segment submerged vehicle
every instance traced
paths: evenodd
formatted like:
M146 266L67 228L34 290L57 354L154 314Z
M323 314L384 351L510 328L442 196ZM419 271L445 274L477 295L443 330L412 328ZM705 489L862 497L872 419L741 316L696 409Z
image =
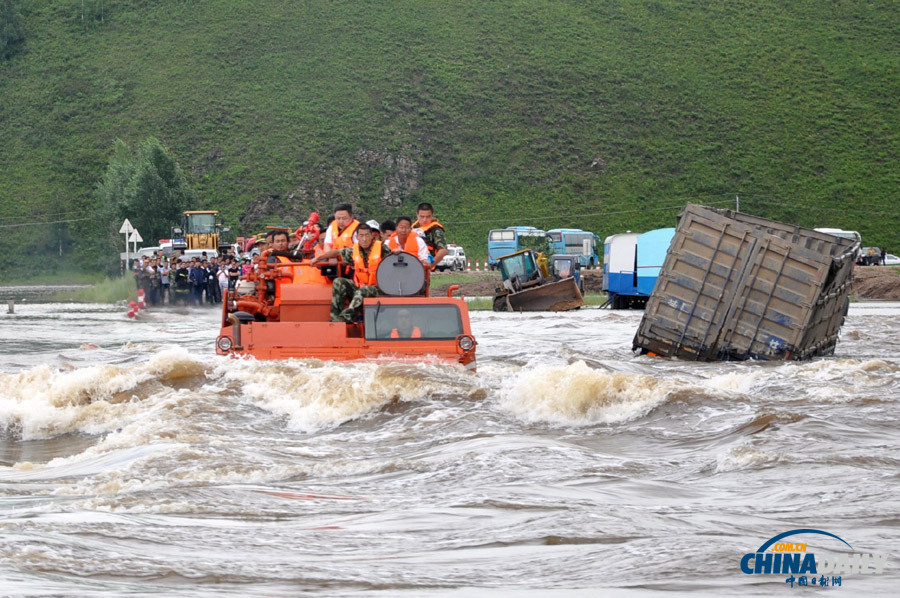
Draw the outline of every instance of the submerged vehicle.
M859 241L743 213L688 204L681 217L632 346L644 353L701 361L738 359L795 360L832 354L848 308L852 274Z
M570 263L568 275L555 280L549 271L546 258L530 249L526 249L497 259L502 278L501 286L496 288L493 303L493 311L565 311L579 308L585 304L575 274L574 266ZM569 260L560 255L560 268ZM578 256L568 256L576 261Z
M217 355L250 356L260 359L312 358L343 361L377 358L404 361L420 361L427 356L444 363L458 363L471 370L476 366L476 342L471 330L466 301L450 296L458 287L451 286L446 297L429 297L425 268L416 256L403 252L383 257L376 271L377 286L385 295L364 300L360 319L353 323L329 321L332 296L331 279L325 274L335 266L309 266L309 256L294 256L292 252L276 252L268 250L262 253L258 272L252 272L238 284L233 297L224 297L221 328L216 344ZM279 263L267 263L269 255L277 257Z

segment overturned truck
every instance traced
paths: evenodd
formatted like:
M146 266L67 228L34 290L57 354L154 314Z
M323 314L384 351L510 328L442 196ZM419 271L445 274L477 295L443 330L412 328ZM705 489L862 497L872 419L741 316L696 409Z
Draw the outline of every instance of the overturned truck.
M797 360L832 354L849 305L851 277L859 246L855 241L808 229L742 213L688 204L682 215L633 343L640 352L699 361L760 359L765 360Z

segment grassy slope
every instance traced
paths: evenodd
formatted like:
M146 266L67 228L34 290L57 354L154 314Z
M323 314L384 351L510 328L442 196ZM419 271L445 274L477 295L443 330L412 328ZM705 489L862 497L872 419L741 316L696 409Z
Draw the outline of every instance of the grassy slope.
M26 51L0 67L0 121L4 140L0 160L0 224L92 217L92 187L103 172L115 137L134 145L154 134L172 149L207 207L216 207L247 233L262 221L294 221L311 208L327 208L340 199L354 200L367 217L392 217L424 199L434 202L452 240L465 244L471 257L483 257L488 228L526 223L544 227L579 226L601 234L671 225L686 200L730 206L739 193L743 210L810 226L836 226L861 230L867 243L896 246L893 199L898 190L900 58L896 35L900 5L890 2L710 3L697 1L615 2L360 2L87 0L88 18L82 22L79 0L36 0L28 3ZM71 237L99 234L89 220L58 225L13 228L0 247L59 248L68 255ZM397 187L402 207L384 205L385 187Z

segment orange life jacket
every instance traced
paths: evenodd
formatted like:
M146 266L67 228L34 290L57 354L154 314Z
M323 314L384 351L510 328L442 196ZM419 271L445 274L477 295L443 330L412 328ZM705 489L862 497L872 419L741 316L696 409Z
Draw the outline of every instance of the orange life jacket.
M432 228L436 226L445 229L437 220L432 220L429 224L422 226L418 226L418 220L413 226L414 230L421 231L422 237L426 244L429 252L433 256L435 253L435 247L429 244L425 233Z
M368 257L368 265L365 263L358 243L353 245L354 278L354 282L358 287L367 286L373 286L377 284L376 277L376 272L382 256L382 245L380 241L374 241L369 250Z
M338 232L338 226L336 221L333 221L330 226L331 232L332 249L342 249L352 247L354 243L353 236L356 230L359 225L359 221L354 219L343 231Z
M400 248L399 243L399 237L396 235L392 235L388 241L388 245L391 250L400 249L418 257L419 253L418 243L417 241L418 237L414 232L410 232L404 245L404 247Z
M315 266L310 266L306 261L294 268L294 275L293 284L321 284L328 285L332 283L328 278L324 276L319 268ZM314 249L314 256L320 256L325 251L317 244Z
M419 327L414 327L411 334L410 338L421 338L421 331ZM400 338L398 329L394 328L390 333L390 337L394 339Z
M281 301L281 290L282 284L287 284L289 278L292 278L292 274L291 270L295 268L277 268L281 277L275 278L275 296L274 305L280 305ZM290 264L294 263L288 257L282 256L276 256L278 261L282 263Z

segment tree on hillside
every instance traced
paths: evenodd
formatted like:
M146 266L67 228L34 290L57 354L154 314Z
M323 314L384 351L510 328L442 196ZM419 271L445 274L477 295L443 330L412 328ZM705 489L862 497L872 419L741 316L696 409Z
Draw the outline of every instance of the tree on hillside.
M22 17L19 8L19 0L0 0L0 59L6 60L13 55L18 49L24 39L24 29L22 25Z
M128 218L148 243L154 243L156 239L169 236L172 226L180 221L181 213L188 208L195 196L176 160L158 139L151 137L142 143L135 156L122 140L116 140L107 171L96 189L101 211L110 215L111 222L118 226L123 218Z

